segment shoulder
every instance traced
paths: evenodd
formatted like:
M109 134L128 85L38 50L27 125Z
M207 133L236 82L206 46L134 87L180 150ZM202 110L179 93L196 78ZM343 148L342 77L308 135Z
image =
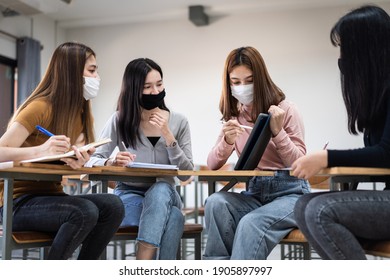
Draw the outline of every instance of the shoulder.
M190 130L190 126L188 120L183 114L171 111L170 114L169 125L172 130L173 128L173 131L188 131Z
M110 131L115 131L117 129L118 123L119 114L118 111L113 112L110 116L106 121L104 128L105 131L109 130Z
M30 116L45 116L43 115L48 116L51 114L51 105L48 101L41 99L37 100L35 100L30 103L24 108L20 111L16 119L20 118L24 118Z
M278 105L280 108L284 110L287 114L292 115L298 114L299 116L299 110L296 104L288 100L282 100Z
M27 128L28 132L34 131L36 123L47 127L51 121L51 106L49 102L40 98L39 100L35 100L28 104L26 107L21 110L14 120L20 123Z
M51 110L51 104L47 100L41 99L37 99L39 100L35 100L28 104L23 110L24 112L25 110L27 111L44 112L48 110Z
M172 121L180 123L178 122L184 122L188 123L188 119L182 114L177 112L171 111L170 113L170 117Z
M112 120L118 120L119 116L119 111L115 111L110 117L109 119Z
M119 115L118 111L115 111L115 112L111 114L109 118L107 119L106 123L117 123L118 121Z
M293 108L297 107L295 103L289 100L286 100L286 99L282 101L277 105L280 106L282 109L287 108Z

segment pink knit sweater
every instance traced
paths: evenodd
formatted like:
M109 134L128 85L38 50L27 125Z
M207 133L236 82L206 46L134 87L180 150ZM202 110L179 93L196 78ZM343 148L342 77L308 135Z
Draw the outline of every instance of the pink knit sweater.
M306 147L304 141L304 126L303 121L298 110L294 104L285 100L279 103L279 105L286 113L282 130L274 137L272 137L259 164L256 169L280 169L290 167L293 162L298 158L306 154ZM221 131L216 144L208 155L207 164L210 169L216 170L222 167L227 161L234 150L236 150L238 156L240 155L249 136L251 130L246 130L238 137L233 145L229 145L224 139L223 131ZM251 106L243 106L240 114L238 118L238 122L243 125L253 126L253 123L247 122L245 116L247 116L251 109Z

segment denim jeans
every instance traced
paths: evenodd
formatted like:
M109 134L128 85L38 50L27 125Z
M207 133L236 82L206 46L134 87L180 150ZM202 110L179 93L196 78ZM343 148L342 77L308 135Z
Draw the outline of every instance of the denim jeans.
M286 172L279 172L273 177L254 177L249 183L248 190L241 193L227 192L221 192L215 193L207 198L205 206L205 220L208 237L204 255L204 259L234 259L238 260L249 259L266 259L272 249L296 226L293 211L296 200L305 193L310 192L310 187L307 181L291 177Z
M137 240L146 242L158 248L156 259L175 259L176 255L184 229L184 217L181 212L182 205L180 196L172 186L166 182L161 181L142 191L137 188L121 183L115 188L114 193L118 195L125 207L125 216L122 222L121 226L139 226L139 230Z
M329 192L314 193L303 196L298 201L295 207L295 215L297 223L299 227L311 245L323 259L348 259L353 260L366 259L365 253L359 242L363 240L390 240L390 191L369 191L357 190L355 191Z
M89 194L72 196L65 195L53 196L27 196L14 200L13 230L18 231L39 231L56 233L53 243L48 252L48 259L64 260L70 258L75 250L82 245L77 259L87 259L91 260L98 259L117 230L123 218L124 212L124 208L120 199L114 195L110 194Z

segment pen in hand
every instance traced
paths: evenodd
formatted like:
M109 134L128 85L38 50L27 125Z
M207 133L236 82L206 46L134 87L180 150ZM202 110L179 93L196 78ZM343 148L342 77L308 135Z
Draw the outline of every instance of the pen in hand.
M38 125L36 125L36 128L41 132L50 137L53 136L55 135L42 127Z
M135 160L136 155L129 152L128 151L126 146L124 142L122 141L120 141L118 146L119 150L113 161L113 165L126 166L127 166ZM123 163L125 160L127 164L123 165ZM119 154L122 152L127 152L124 154ZM119 157L117 156L120 155Z
M119 148L119 150L123 152L127 151L127 149L125 144L122 140L120 143L121 144Z
M248 129L252 130L254 128L249 126L243 125L239 125L241 128ZM227 123L225 121L221 120L221 123L223 124Z
M323 149L324 151L326 149L329 143L329 141L327 141L324 146Z

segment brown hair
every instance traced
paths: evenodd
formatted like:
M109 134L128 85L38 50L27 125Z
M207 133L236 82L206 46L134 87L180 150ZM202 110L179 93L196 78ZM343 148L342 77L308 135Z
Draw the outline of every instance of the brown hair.
M284 93L275 85L270 77L263 59L259 52L254 47L241 47L230 52L226 59L223 74L223 80L222 93L219 105L223 120L227 121L233 117L237 117L239 114L239 102L232 95L230 87L230 74L234 68L241 65L245 66L253 72L253 84L254 88L253 103L253 108L250 119L247 121L255 122L259 113L266 113L271 105L276 105L281 101L285 99Z
M86 61L91 56L96 56L92 49L80 43L68 42L57 47L52 56L44 76L34 91L18 109L11 120L10 124L20 112L28 105L35 100L42 99L50 103L52 115L51 123L48 129L55 134L66 135L71 138L71 143L74 144L78 136L78 132L73 130L73 125L76 119L81 115L82 117L84 140L88 143L94 141L93 122L90 101L86 101L83 96L83 73Z

